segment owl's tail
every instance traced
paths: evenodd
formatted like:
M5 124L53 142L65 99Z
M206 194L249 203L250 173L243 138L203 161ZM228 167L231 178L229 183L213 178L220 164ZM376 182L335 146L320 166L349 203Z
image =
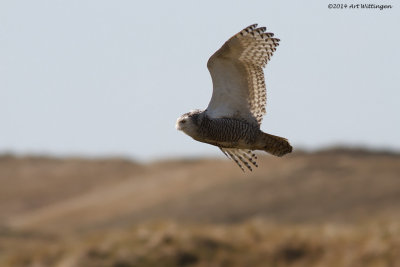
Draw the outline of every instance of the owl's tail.
M292 147L289 143L287 139L282 137L276 136L266 133L263 132L261 136L259 144L261 144L260 150L263 150L273 155L280 157L288 153L292 152Z

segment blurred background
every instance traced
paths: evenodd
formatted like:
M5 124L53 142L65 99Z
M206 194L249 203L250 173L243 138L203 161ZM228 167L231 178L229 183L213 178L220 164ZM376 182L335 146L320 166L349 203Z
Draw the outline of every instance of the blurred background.
M344 266L396 266L400 260L400 118L399 34L400 10L393 1L367 4L392 5L392 8L328 9L329 1L284 1L150 1L141 3L130 1L0 1L0 266ZM265 27L282 41L265 70L268 97L267 114L261 127L264 131L289 138L296 151L283 159L260 154L258 170L244 174L215 147L197 142L175 130L175 119L188 110L207 107L213 87L206 65L208 58L232 35L254 22Z

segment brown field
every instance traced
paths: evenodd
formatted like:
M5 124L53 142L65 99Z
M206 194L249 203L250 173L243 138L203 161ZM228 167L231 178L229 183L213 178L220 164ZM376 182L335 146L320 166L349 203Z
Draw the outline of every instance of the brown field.
M99 159L0 156L0 266L113 266L117 267L138 266L358 266L400 266L400 154L359 150L331 149L313 153L298 152L283 158L261 157L258 161L260 167L251 173L244 173L231 162L223 159L172 160L141 164L119 158Z

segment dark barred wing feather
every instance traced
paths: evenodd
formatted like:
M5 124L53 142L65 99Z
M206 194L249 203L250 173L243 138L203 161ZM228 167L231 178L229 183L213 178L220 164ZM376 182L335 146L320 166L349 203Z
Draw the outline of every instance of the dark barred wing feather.
M261 124L262 119L266 112L266 90L263 69L273 54L279 44L279 39L273 38L274 34L266 32L266 27L257 28L257 23L245 28L231 38L216 52L210 58L207 65L213 81L213 94L207 110L208 115L213 118L228 117L238 117L246 119L251 122L255 122Z

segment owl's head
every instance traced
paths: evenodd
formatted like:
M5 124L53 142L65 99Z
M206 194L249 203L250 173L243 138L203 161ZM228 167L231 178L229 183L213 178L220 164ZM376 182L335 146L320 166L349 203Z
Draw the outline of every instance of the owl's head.
M189 112L184 114L177 119L176 125L176 129L182 131L188 135L192 137L194 137L196 134L199 123L199 115L200 115L202 111L200 110L193 110Z

